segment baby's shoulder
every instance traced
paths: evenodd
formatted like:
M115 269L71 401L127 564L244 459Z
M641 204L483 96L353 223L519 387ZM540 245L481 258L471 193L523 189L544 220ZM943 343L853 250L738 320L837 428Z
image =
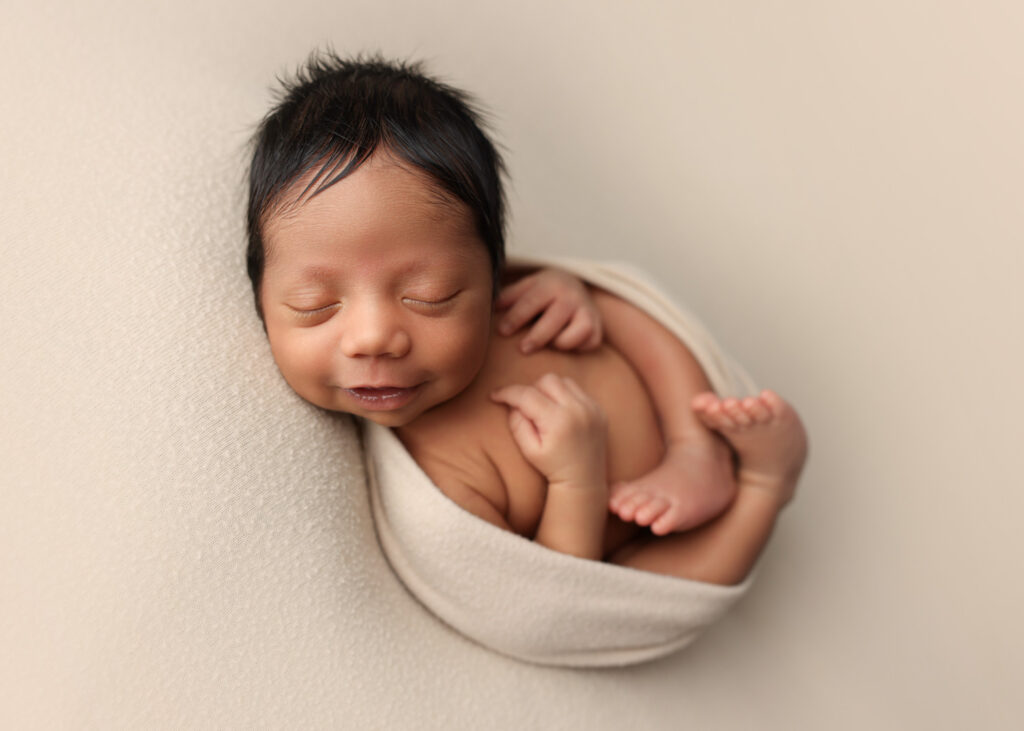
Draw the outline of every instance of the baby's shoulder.
M431 480L444 494L465 509L497 525L507 528L508 495L501 475L489 455L493 450L494 437L498 429L505 429L504 424L498 424L493 414L461 398L458 403L447 403L435 408L412 423L398 430L397 434L412 457Z
M412 457L440 490L463 508L497 525L523 535L530 535L534 529L543 503L546 484L523 457L508 428L507 408L490 400L489 393L495 386L489 378L482 378L454 399L436 407L396 432Z

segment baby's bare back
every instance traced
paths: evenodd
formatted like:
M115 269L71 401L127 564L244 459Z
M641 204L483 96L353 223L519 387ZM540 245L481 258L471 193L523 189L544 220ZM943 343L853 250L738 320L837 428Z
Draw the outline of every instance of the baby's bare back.
M572 377L603 408L608 420L608 477L610 482L633 479L653 469L663 457L664 445L652 402L638 375L620 353L607 345L588 353L566 353L548 348L526 356L518 351L519 337L505 337L492 332L487 358L480 373L468 389L455 398L430 411L397 432L405 445L433 482L457 502L464 502L469 487L493 506L514 532L532 539L542 514L547 489L546 480L524 459L509 430L506 406L493 403L488 395L495 389L514 383L531 384L547 372ZM609 551L638 531L636 525L626 525L610 514L606 547Z

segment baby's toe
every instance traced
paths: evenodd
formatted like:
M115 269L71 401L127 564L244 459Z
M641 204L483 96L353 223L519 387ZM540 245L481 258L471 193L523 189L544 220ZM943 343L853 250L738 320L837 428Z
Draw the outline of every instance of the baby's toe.
M712 404L716 403L718 400L717 396L711 392L704 392L695 396L691 401L691 408L696 411L705 411Z
M759 398L750 397L743 400L743 407L746 412L754 422L760 424L769 421L772 417L772 413L764 402Z
M731 419L735 425L742 427L748 426L752 423L751 419L742 408L740 402L734 398L729 398L724 401L722 405L722 409Z
M654 497L636 510L634 520L638 525L647 526L663 514L669 505L668 501L660 497Z
M777 418L783 415L787 407L785 401L773 391L766 389L760 393L759 399L764 403L771 413L772 417Z
M656 535L661 536L666 535L678 529L682 522L682 516L678 506L670 506L650 526L651 531Z
M712 409L716 402L709 402L699 405L693 404L693 410L700 422L710 429L718 429L717 419L712 413Z
M620 518L625 521L629 522L633 521L638 510L647 502L649 498L646 494L638 493L633 493L621 501L616 511Z
M617 511L622 504L635 492L635 488L629 483L620 483L611 484L609 495L609 506L613 511Z
M710 405L703 414L705 422L710 428L721 430L731 429L735 428L735 424L729 415L724 411L722 403L718 402Z

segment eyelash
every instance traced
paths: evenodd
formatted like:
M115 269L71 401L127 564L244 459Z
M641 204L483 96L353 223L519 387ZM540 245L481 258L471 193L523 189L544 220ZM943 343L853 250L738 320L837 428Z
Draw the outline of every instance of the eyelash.
M446 304L456 297L462 290L459 290L450 295L437 300L425 300L409 297L403 298L403 301L413 303L417 305L434 306L438 306Z
M336 305L333 304L310 310L293 309L296 314L301 317L309 317L320 314L335 306Z
M423 300L409 297L403 298L403 301L417 305L429 307L437 307L448 303L461 293L461 289L450 295L438 300ZM337 302L318 308L310 310L305 310L293 308L296 315L301 318L310 318L324 313L337 305Z

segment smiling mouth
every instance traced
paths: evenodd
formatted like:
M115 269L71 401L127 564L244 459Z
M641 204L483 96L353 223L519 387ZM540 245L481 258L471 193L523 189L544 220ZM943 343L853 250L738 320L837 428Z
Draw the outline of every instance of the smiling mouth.
M365 408L376 411L382 411L398 409L410 402L423 384L410 387L356 387L343 389L361 404Z

